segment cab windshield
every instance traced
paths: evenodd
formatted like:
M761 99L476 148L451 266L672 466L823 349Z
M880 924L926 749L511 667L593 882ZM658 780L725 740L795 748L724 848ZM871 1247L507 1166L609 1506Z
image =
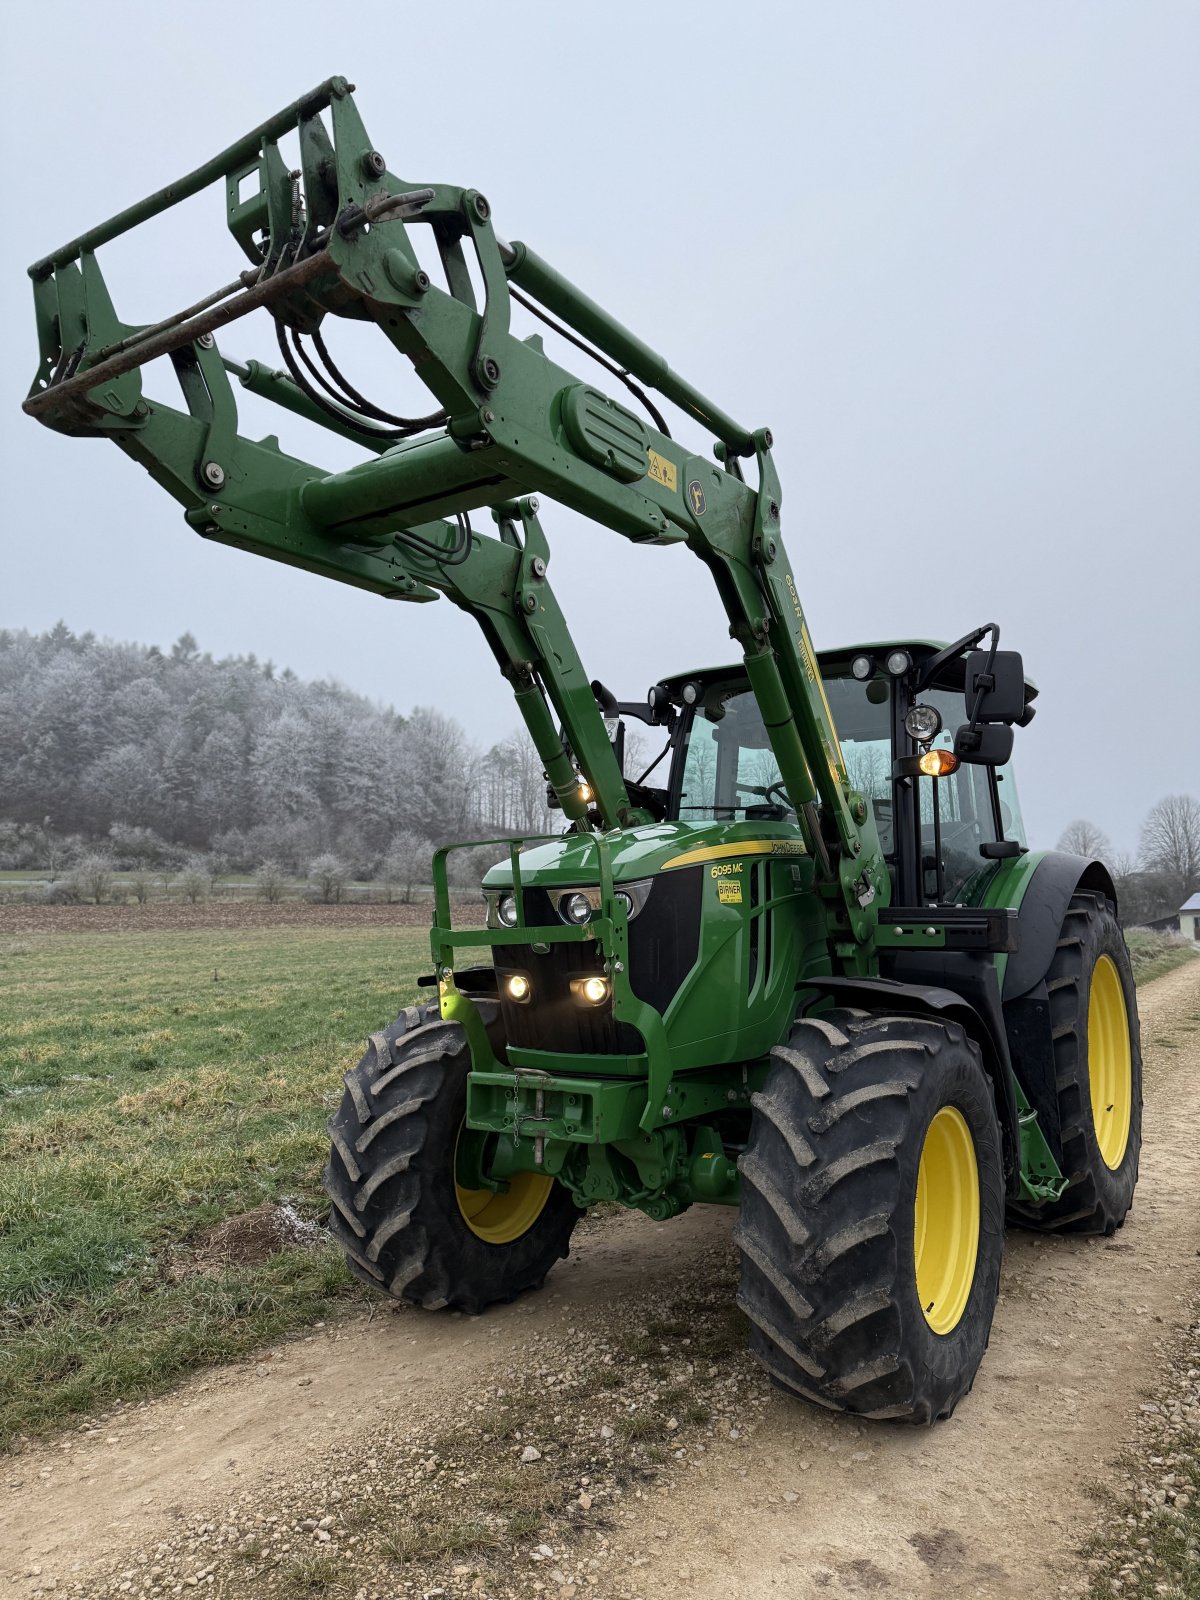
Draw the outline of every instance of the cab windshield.
M710 691L690 719L685 738L678 803L680 818L689 821L758 819L767 820L795 820L795 812L784 789L757 702L748 688L738 687L725 692ZM871 686L850 678L826 679L825 689L852 785L872 801L883 851L890 854L892 842L890 710L887 685L881 679Z

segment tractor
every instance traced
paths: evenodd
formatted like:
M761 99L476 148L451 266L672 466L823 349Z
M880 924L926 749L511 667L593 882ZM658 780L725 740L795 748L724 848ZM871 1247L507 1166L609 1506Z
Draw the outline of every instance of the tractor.
M693 1204L732 1206L750 1348L773 1382L800 1399L867 1417L925 1423L949 1416L975 1378L994 1318L1005 1226L1111 1235L1130 1209L1140 1154L1141 1070L1135 992L1111 877L1102 862L1027 849L1011 761L1015 730L1033 717L1036 688L990 622L949 643L912 637L815 652L782 535L782 494L768 429L742 426L526 244L505 240L481 191L397 177L368 136L347 81L333 77L186 176L32 265L40 364L23 409L59 433L109 438L179 502L194 534L402 602L449 600L477 622L537 750L561 825L547 836L498 839L474 919L450 896L449 845L434 855L429 996L372 1037L330 1125L329 1221L352 1273L400 1301L476 1313L542 1284L588 1207L610 1201L665 1223ZM552 589L542 501L559 502L635 544L682 545L707 566L729 620L734 662L661 679L630 701L586 674ZM120 320L98 263L102 246L213 185L223 192L227 226L246 265L222 288L155 324ZM339 316L374 323L432 395L412 417L364 396L325 343ZM235 385L361 447L355 465L334 472L239 432ZM215 336L254 311L271 318L278 359L237 361ZM584 380L509 327L516 303L600 369ZM183 398L173 406L143 393L142 367L160 356L170 361ZM626 728L662 746L641 773L625 769ZM708 454L671 434L664 399Z

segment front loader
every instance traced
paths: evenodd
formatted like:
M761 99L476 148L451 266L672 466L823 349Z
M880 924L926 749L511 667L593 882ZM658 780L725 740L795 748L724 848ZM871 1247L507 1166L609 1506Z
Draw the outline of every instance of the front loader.
M449 600L477 621L538 751L563 830L545 838L492 841L502 861L485 878L486 927L459 926L449 892L446 847L435 856L429 997L372 1038L331 1123L330 1221L352 1271L387 1295L475 1312L542 1284L587 1206L616 1201L664 1222L697 1202L733 1206L751 1348L777 1385L826 1407L923 1423L948 1415L973 1382L994 1317L1005 1219L1038 1228L1111 1234L1130 1208L1140 1149L1141 1072L1134 988L1109 874L1100 862L1026 849L1009 754L1037 692L991 622L949 644L912 638L815 653L784 541L771 431L739 424L526 245L504 240L480 191L396 177L368 137L345 79L332 78L189 175L32 266L41 361L24 409L60 433L109 437L179 502L194 533L399 601ZM645 698L626 702L586 675L551 587L543 496L638 544L680 544L706 564L725 609L738 660L654 682ZM224 288L149 326L119 319L98 264L101 246L213 184L224 190L227 226L248 265ZM433 397L408 416L363 395L325 341L339 316L375 323ZM235 385L362 447L357 464L332 472L239 432ZM515 302L597 361L597 380L584 381L509 328ZM223 355L215 336L253 311L271 317L277 361ZM623 725L634 718L662 741L654 766L635 776L623 771ZM172 363L183 406L147 397L140 369L159 356ZM711 455L675 439L653 396L669 401Z

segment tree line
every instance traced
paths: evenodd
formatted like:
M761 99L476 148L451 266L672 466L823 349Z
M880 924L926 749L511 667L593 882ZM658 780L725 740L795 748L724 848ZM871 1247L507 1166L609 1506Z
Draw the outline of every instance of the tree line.
M457 722L433 708L417 707L407 717L330 681L306 682L251 655L215 659L187 632L168 650L74 634L62 623L42 634L0 629L0 870L43 869L52 879L86 861L94 890L112 870L175 875L190 894L213 872L256 872L269 899L283 873L309 878L323 898L336 897L345 878L377 879L404 897L426 876L434 846L470 837L543 832L553 827L540 760L522 728L485 750L473 746ZM1095 823L1078 818L1062 833L1058 847L1105 860L1114 874L1126 923L1170 915L1200 884L1200 801L1186 794L1160 799L1144 820L1136 856L1116 851ZM481 863L461 858L459 872L470 879Z
M1186 793L1164 796L1150 809L1141 827L1136 855L1115 849L1103 830L1086 818L1072 821L1057 840L1059 849L1104 860L1112 874L1120 903L1122 921L1127 925L1165 917L1176 912L1190 894L1200 889L1200 801Z
M77 635L61 623L43 634L0 630L0 869L39 868L54 875L89 854L125 870L177 870L202 856L231 872L255 871L265 864L305 876L315 859L333 856L355 878L424 876L433 846L473 836L544 832L549 825L541 763L522 729L483 751L472 744L457 721L427 706L402 715L330 681L306 682L251 655L215 659L187 632L168 650Z

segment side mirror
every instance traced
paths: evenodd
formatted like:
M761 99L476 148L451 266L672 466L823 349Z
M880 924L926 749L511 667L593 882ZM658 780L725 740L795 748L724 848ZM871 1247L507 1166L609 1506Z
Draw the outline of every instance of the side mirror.
M955 734L954 753L961 763L994 766L1003 766L1010 758L1014 741L1013 726L1000 723L986 723L973 729L968 724L960 727Z
M988 663L989 651L976 650L967 654L965 666L965 696L968 719L978 724L1012 724L1020 721L1025 711L1025 691L1023 661L1020 653L1012 651L996 651L989 672Z

